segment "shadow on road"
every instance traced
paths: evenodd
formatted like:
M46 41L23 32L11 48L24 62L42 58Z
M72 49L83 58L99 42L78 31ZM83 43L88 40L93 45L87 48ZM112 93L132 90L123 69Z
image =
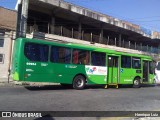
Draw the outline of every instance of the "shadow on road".
M71 86L63 87L65 86L57 85L45 85L41 86L23 86L28 90L34 91L49 90L74 90ZM84 90L91 89L104 89L104 85L87 85ZM132 85L119 85L119 89L128 88L132 88ZM157 87L160 85L143 85L140 87ZM108 89L112 88L115 89L117 89L113 86L109 86Z
M47 90L69 90L73 89L69 87L64 87L60 85L46 85L44 86L25 86L26 89L33 91Z

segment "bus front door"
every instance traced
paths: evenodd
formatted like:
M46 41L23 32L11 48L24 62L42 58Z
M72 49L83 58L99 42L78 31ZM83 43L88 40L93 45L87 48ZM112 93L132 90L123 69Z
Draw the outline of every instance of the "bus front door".
M149 74L149 61L143 60L143 81L141 82L148 82Z
M118 84L119 76L119 57L117 56L108 56L108 84Z

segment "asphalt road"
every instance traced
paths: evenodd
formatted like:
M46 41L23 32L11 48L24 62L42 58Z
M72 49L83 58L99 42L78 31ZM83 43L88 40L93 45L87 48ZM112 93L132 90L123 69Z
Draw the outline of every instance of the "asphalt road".
M114 88L104 89L101 87L95 87L93 86L85 88L87 89L81 90L67 89L57 85L56 86L38 87L34 87L12 86L0 86L0 111L154 111L160 111L160 86L152 87L131 88L127 87L123 87L118 89Z

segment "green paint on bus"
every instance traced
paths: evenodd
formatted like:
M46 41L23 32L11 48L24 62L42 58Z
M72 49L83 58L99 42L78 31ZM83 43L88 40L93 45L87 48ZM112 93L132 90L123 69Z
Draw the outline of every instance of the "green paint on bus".
M80 81L82 82L84 77L86 84L132 84L136 84L137 80L141 83L153 84L154 80L154 74L152 64L152 59L150 56L130 53L117 51L106 48L101 48L93 46L76 44L72 43L58 42L43 40L23 38L18 38L20 39L15 40L12 61L12 75L14 80L30 82L49 82L65 84L73 84L75 80L80 82L74 83L82 87Z

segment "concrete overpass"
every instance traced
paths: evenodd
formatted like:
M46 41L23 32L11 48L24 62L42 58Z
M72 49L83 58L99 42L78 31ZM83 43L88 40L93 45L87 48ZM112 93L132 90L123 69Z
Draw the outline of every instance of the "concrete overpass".
M76 43L76 40L88 41L90 43L103 44L109 46L114 46L114 48L121 48L134 49L139 51L143 51L151 53L158 53L158 50L160 35L157 31L157 33L143 29L138 25L133 24L126 21L120 20L107 15L90 10L89 9L68 3L61 0L29 0L28 8L27 29L27 33L31 33L36 32L36 36L38 31L39 32L41 33L37 34L42 36L42 32L44 36L46 33L47 35L48 36L53 37L56 35L74 39ZM23 8L22 11L23 13ZM61 39L63 38L58 38Z

